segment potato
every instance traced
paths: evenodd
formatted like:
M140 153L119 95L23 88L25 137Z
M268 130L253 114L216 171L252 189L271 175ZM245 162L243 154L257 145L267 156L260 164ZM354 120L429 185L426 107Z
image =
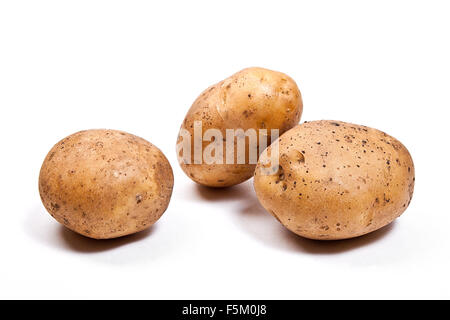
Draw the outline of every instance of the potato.
M44 161L39 175L39 189L42 202L49 213L59 222L71 230L88 237L98 239L114 238L138 232L151 226L158 220L168 207L173 187L173 175L171 166L161 151L146 140L124 132L113 130L87 130L70 135L56 144L50 151Z
M260 158L255 172L254 187L258 198L265 209L269 212L291 231L306 238L330 240L356 237L376 230L390 223L404 212L410 203L414 186L414 164L408 151L399 141L383 132L363 126L337 121L313 121L299 125L288 131L264 151ZM269 155L277 142L279 150L279 166L271 167Z
M223 142L222 162L208 163L200 159L200 163L194 163L194 147L189 151L178 152L180 163L183 170L191 179L200 184L212 187L222 187L231 186L242 182L252 177L259 153L265 149L271 142L270 135L272 129L278 129L280 135L298 123L302 113L302 99L301 94L295 82L288 76L282 73L261 68L247 68L212 86L203 92L195 101L188 112L182 124L177 142L179 145L183 140L182 131L188 132L191 146L194 146L194 138L195 122L201 122L201 136L209 129L218 129L226 141L226 129L252 129L256 132L256 136L263 135L267 138L267 144L262 147L253 163L249 157L249 138L245 142L245 161L239 163L237 157L237 139L234 139L234 161L227 163L226 158L226 142ZM200 146L201 156L211 142L203 139ZM267 129L267 134L262 129Z

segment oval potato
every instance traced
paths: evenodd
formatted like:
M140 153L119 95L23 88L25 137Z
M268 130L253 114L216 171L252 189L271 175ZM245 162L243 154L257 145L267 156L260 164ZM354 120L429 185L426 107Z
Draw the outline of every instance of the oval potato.
M279 155L279 165L270 172L269 154L273 145L267 148L260 158L255 172L254 187L261 204L287 228L291 231L306 238L327 240L351 238L365 234L387 225L404 212L410 203L414 187L414 164L408 150L396 139L378 130L358 125L337 121L313 121L298 125L281 136L278 141Z
M266 129L270 136L271 129L278 129L280 135L298 123L302 113L302 99L301 94L294 80L282 73L261 68L247 68L212 86L203 92L195 101L186 115L180 130L187 130L191 138L191 145L194 146L194 122L200 121L202 125L202 134L209 129L219 129L225 139L227 129L256 129L259 135L259 129ZM226 151L224 142L223 164L214 163L210 164L203 162L199 164L194 164L194 148L191 149L190 161L182 161L180 154L179 156L181 168L191 179L200 184L213 187L224 187L238 184L252 177L256 163L250 163L248 156L249 144L246 140L246 162L238 165L236 151L233 164L226 164ZM211 142L203 140L202 147L202 153ZM177 145L183 140L181 133L177 141ZM236 143L236 138L234 144L234 150L238 150ZM271 143L269 135L267 145Z
M172 193L173 183L173 175L171 166L161 151L146 140L124 132L113 130L87 130L70 135L56 144L50 151L44 161L39 175L39 189L42 201L48 212L59 222L71 230L88 237L99 239L114 238L134 233L148 228L158 220L167 208Z

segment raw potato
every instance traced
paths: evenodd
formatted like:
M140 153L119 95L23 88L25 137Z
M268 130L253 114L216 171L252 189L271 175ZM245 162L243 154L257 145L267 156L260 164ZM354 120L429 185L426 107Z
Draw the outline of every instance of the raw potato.
M255 172L254 185L258 197L262 205L289 230L306 238L327 240L351 238L365 234L387 225L404 212L411 201L415 181L413 161L408 151L399 141L383 132L363 126L337 121L314 121L299 125L285 133L279 140L279 167L272 168L272 174L264 174L266 168L271 168L268 156L271 150L272 145L261 155Z
M270 129L279 129L280 135L294 126L299 122L302 112L302 101L301 94L294 80L282 73L261 68L247 68L212 86L203 92L195 101L184 119L181 129L186 129L191 135L192 146L194 145L194 121L202 121L203 134L207 129L219 129L226 138L226 129L267 129L269 136L267 145L271 144L270 137ZM234 164L226 164L225 155L225 143L224 141L223 164L193 164L194 154L192 149L191 164L180 161L181 168L191 179L200 184L213 187L223 187L238 184L252 177L256 163L249 163L248 154L248 141L246 141L247 153L245 164L237 164L236 155ZM203 150L212 142L204 141L202 146ZM183 140L180 134L177 143ZM237 148L235 139L235 150Z
M138 232L149 227L159 219L169 204L173 186L173 175L171 166L161 151L146 140L124 132L113 130L87 130L70 135L56 144L49 152L41 168L39 180L39 189L42 201L49 213L59 222L68 228L85 236L98 239L114 238Z

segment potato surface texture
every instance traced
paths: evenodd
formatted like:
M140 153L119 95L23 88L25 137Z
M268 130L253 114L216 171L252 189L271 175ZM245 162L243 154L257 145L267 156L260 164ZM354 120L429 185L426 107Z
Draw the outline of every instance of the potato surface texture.
M312 239L330 240L351 238L371 232L388 224L401 215L409 205L413 193L415 178L413 161L408 151L399 141L383 132L363 126L337 121L314 121L299 125L282 135L276 143L279 143L279 166L271 170L268 156L273 146L268 147L260 158L255 172L254 187L258 198L263 206L289 230L301 236Z
M173 188L173 175L171 166L161 151L146 140L124 132L112 130L87 130L70 135L56 144L50 151L44 161L39 175L39 189L42 201L48 212L59 222L68 228L85 236L97 239L114 238L138 232L149 227L159 219L168 206Z
M194 142L194 122L201 121L203 132L209 129L219 129L224 137L226 137L226 129L254 129L259 136L259 129L266 129L268 134L267 145L271 143L270 139L271 129L278 129L280 135L297 124L300 119L303 107L301 94L294 80L282 73L261 68L247 68L212 86L203 92L195 101L188 112L182 124L181 129L185 129L191 134L192 146ZM256 159L252 164L248 158L249 144L246 140L246 162L239 164L235 153L235 162L227 164L225 158L225 143L224 141L223 164L214 163L210 164L180 161L181 168L192 180L202 185L213 187L224 187L238 184L252 177L256 163ZM202 146L202 152L211 142L203 141ZM194 159L193 149L190 159ZM236 140L233 145L237 151ZM177 143L181 141L180 134ZM260 152L265 149L265 145Z

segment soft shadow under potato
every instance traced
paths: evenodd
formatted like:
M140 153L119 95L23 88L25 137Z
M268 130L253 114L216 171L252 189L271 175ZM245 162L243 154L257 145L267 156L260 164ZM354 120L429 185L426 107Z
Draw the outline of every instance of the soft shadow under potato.
M127 245L145 238L155 231L155 227L154 225L149 228L134 234L128 235L122 237L111 239L105 239L99 240L86 237L76 233L68 229L63 226L60 227L59 233L61 238L69 248L75 251L83 253L95 253L114 249L123 246Z
M36 206L36 208L30 211L26 220L23 221L24 226L24 230L34 241L38 241L49 247L66 251L70 250L82 253L93 253L111 250L134 243L138 241L143 240L157 230L157 227L154 225L149 228L137 233L118 238L103 240L97 240L85 237L76 233L54 221L48 214L42 206Z
M195 190L196 192L202 200L211 201L222 201L237 200L241 200L247 197L246 189L243 184L227 187L220 188L208 187L195 183Z
M375 242L380 240L386 236L395 228L396 223L395 221L390 224L382 228L362 236L348 239L338 240L313 240L301 237L287 230L283 230L283 236L287 241L291 242L302 251L312 254L336 254L356 249L360 247L367 246Z
M240 210L238 214L238 225L266 245L290 251L314 254L336 254L352 250L369 245L380 240L389 234L395 227L396 223L395 221L384 227L371 233L350 239L338 240L313 240L301 237L290 231L284 227L268 212L264 209L250 189L242 190L241 198L246 198L245 204Z

